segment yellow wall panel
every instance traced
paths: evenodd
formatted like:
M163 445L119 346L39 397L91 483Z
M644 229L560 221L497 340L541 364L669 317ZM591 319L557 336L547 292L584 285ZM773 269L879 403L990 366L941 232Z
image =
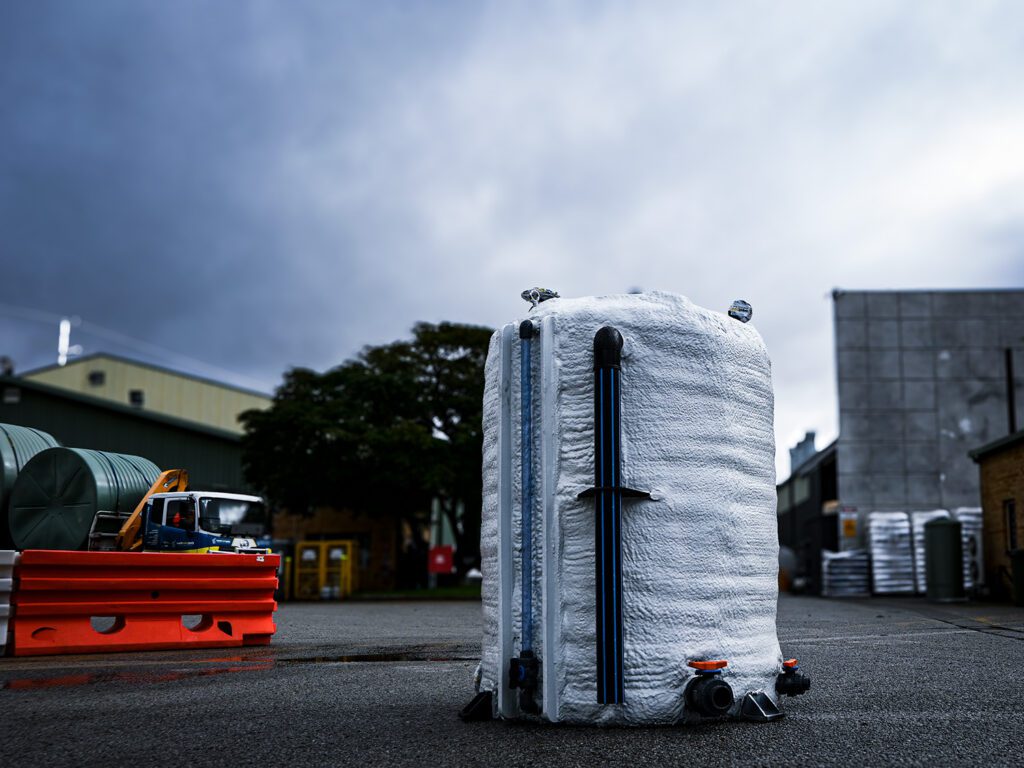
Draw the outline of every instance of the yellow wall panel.
M53 367L25 374L25 378L45 384L126 405L131 405L130 394L132 390L141 390L144 398L142 409L236 433L243 432L237 416L249 409L267 409L271 403L270 397L224 385L106 355L95 355L71 361L65 367ZM103 372L103 383L97 384L90 383L90 373Z

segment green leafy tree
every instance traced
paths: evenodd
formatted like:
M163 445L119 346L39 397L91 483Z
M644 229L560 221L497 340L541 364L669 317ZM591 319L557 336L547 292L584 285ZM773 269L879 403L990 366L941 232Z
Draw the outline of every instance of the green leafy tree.
M481 500L481 477L483 369L491 330L481 327L450 323L415 325L412 339L364 349L356 358L324 373L299 368L287 372L270 409L244 413L243 458L247 479L277 503L293 511L305 512L321 504L398 518L428 509L432 499L437 498L455 533L462 566L478 557ZM456 519L459 504L465 509L461 519Z

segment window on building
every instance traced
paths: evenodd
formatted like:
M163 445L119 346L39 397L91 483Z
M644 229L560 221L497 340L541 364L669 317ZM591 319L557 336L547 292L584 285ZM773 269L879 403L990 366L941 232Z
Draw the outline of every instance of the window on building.
M778 501L777 506L777 513L781 515L789 511L792 506L792 491L790 483L787 483L778 487L777 492Z
M129 391L129 398L130 404L134 407L143 407L145 402L144 391L139 389L134 389Z
M101 386L105 384L105 371L99 370L89 371L88 378L88 383L92 386Z
M1006 538L1008 550L1014 550L1018 548L1017 521L1014 498L1003 501L1003 508L1007 534Z
M3 391L3 404L18 404L20 401L20 388L16 387L6 387Z
M799 505L807 501L810 497L811 491L810 482L810 478L805 476L801 476L796 478L793 488L793 505Z

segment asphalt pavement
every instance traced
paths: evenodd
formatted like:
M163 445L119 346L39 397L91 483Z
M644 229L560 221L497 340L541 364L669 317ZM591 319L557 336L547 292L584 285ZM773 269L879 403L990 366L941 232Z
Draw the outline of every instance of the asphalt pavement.
M277 615L279 629L272 646L251 649L0 659L0 766L373 765L489 766L698 765L1024 765L1024 676L1024 610L994 605L935 606L917 599L844 601L786 597L780 601L779 634L785 654L797 657L814 682L809 694L784 701L785 719L767 724L724 722L681 727L603 729L500 722L462 723L455 714L472 696L472 675L479 655L480 606L472 602L403 602L283 605Z

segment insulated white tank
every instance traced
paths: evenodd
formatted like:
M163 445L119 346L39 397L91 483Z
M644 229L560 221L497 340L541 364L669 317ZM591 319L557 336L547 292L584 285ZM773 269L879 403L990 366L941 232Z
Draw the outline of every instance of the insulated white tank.
M776 632L778 558L771 367L762 339L753 326L674 294L654 293L546 300L494 334L485 366L482 555L484 633L479 685L497 715L507 718L538 715L552 722L611 724L674 723L697 718L698 708L685 691L700 675L688 662L726 659L728 666L713 675L732 689L728 715L739 716L750 707L778 717L776 684L785 671ZM606 327L622 336L621 365L613 375L595 369L595 335ZM523 495L523 433L529 434L528 494ZM523 380L532 387L528 425L522 425ZM524 568L528 570L530 622L524 624ZM530 505L530 541L524 543L524 500ZM535 663L522 651L526 634ZM525 349L529 355L527 372L520 366ZM630 496L628 488L651 494ZM755 693L756 708L744 699Z

